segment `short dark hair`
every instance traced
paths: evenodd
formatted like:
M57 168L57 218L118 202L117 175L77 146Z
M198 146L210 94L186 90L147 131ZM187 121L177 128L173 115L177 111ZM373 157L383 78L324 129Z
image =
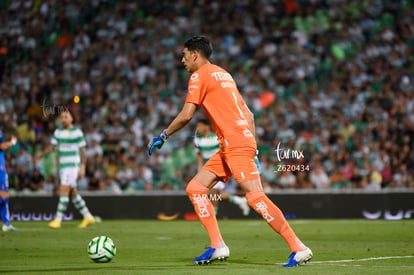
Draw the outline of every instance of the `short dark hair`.
M210 124L209 120L204 118L199 118L201 119L198 119L197 123L200 123L204 125L210 126Z
M211 56L213 49L212 45L210 41L207 37L203 36L193 36L184 43L184 47L186 48L190 51L197 51L201 53L204 57L208 58Z

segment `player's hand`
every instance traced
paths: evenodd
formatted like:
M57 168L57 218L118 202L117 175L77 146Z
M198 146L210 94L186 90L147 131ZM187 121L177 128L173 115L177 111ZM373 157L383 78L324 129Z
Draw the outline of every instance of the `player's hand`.
M14 146L17 142L17 137L16 136L12 136L11 138L11 142L10 140L12 146Z
M148 149L148 155L151 156L153 151L155 148L160 149L166 141L167 141L168 137L166 130L163 130L161 134L153 138L147 147Z
M9 193L5 191L0 191L0 199L1 197L4 201L5 200L9 198Z
M78 173L78 178L80 179L84 177L85 175L85 166L83 165L81 165Z
M260 176L262 173L262 171L259 159L258 158L258 153L259 153L257 149L255 156L254 157L254 161L259 173Z
M42 159L43 155L42 153L38 153L34 158L35 161L38 161Z

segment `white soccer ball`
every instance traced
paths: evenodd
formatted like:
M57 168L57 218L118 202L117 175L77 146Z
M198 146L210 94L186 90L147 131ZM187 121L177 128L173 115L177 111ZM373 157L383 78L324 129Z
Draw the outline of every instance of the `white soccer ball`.
M106 236L99 236L95 237L89 242L87 250L88 251L88 255L93 262L104 263L111 261L114 256L115 256L116 252L116 247L112 239Z

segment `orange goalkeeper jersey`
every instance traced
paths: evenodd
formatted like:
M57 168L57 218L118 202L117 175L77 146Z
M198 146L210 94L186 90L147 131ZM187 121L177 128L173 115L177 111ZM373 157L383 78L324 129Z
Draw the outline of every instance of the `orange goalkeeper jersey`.
M238 91L237 86L231 75L222 68L216 65L208 63L204 65L191 75L188 86L188 93L186 99L186 103L193 103L202 107L212 123L221 143L231 147L252 146L256 147L256 143L253 134L253 126L250 122L251 118L251 114L245 102Z

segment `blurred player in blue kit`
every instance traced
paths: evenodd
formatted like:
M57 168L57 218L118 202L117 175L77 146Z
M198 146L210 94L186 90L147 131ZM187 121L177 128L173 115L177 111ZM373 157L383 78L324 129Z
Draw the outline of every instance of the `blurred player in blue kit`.
M10 141L6 141L5 137L2 131L0 129L0 212L2 220L3 225L2 230L6 232L11 231L16 231L15 227L11 225L10 221L9 206L8 178L6 166L5 155L5 151L17 143L17 138L14 136L12 136Z

